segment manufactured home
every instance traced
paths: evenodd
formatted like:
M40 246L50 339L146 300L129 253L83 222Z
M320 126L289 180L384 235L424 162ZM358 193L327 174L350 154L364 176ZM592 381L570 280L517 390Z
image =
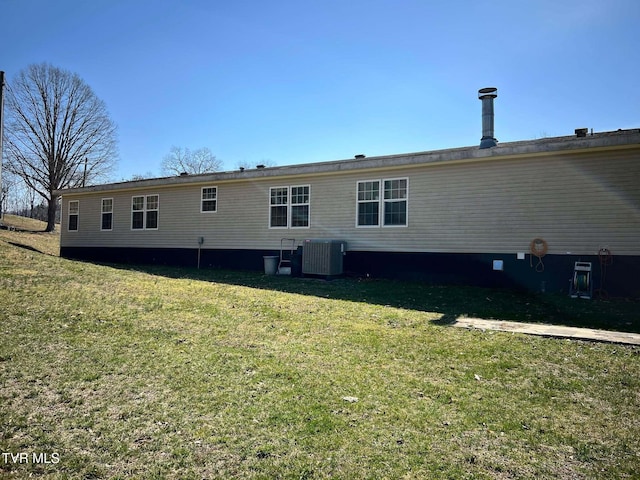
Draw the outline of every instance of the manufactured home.
M580 128L571 136L506 143L492 142L492 117L483 118L483 143L479 146L376 157L359 156L345 160L123 182L62 191L61 256L94 261L251 269L263 269L263 256L279 255L283 239L293 239L295 245L311 245L310 239L340 240L344 272L366 275L546 291L597 290L618 296L640 296L640 129L595 133ZM576 262L590 266L587 274L576 279Z

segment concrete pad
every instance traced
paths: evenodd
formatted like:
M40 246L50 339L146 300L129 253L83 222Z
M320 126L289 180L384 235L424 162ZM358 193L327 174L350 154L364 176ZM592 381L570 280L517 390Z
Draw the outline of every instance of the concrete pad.
M451 325L456 327L509 332L551 337L576 339L594 341L636 345L640 345L640 334L573 327L518 322L514 322L473 318L460 317Z

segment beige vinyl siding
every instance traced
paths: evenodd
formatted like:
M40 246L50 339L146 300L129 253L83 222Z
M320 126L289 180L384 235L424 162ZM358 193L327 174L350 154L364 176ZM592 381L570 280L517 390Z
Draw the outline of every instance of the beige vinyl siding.
M197 237L205 237L203 248L240 249L278 249L282 238L331 238L347 240L349 250L444 252L472 253L485 252L505 253L528 252L530 240L539 236L547 241L551 254L594 254L604 245L617 255L640 255L640 160L636 149L617 152L552 155L507 160L495 159L464 163L445 163L378 170L367 170L217 183L217 213L201 213L202 184L150 188L146 190L105 192L63 196L65 212L70 200L79 200L81 215L80 230L70 235L62 227L62 246L147 247L197 248ZM408 226L356 228L356 192L358 180L408 178ZM310 228L269 229L269 188L273 187L310 185ZM131 196L160 194L158 231L131 231ZM112 231L100 232L101 199L108 195L114 202Z

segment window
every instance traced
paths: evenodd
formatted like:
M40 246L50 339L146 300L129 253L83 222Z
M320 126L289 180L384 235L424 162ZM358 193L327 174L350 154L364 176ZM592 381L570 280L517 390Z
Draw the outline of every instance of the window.
M145 229L157 229L158 227L159 195L150 195L146 197L146 216Z
M407 179L393 179L391 180L384 180L384 226L407 226Z
M106 199L102 199L101 216L101 231L108 231L112 230L113 214L113 199L108 198Z
M296 187L291 187L291 227L309 227L309 186L298 186Z
M159 199L159 195L148 195L146 196L140 196L132 197L132 224L131 228L135 230L140 229L158 229Z
M79 201L70 201L68 205L68 231L78 231L79 217Z
M142 197L132 197L132 229L144 229L144 211L145 197L141 196Z
M362 182L358 182L358 209L357 216L358 214L357 225L360 226L379 226L379 197L380 181L364 181Z
M357 215L356 226L361 227L375 227L380 226L382 216L382 226L407 226L408 179L402 178L400 179L392 179L361 181L357 182ZM382 186L383 191L381 196L380 191Z
M305 228L310 226L310 185L303 186L281 187L272 187L270 190L270 217L269 224L270 228Z
M270 227L275 228L280 227L285 228L289 225L287 224L288 216L288 187L274 187L270 189Z
M217 212L217 187L202 187L201 204L201 213L210 212Z

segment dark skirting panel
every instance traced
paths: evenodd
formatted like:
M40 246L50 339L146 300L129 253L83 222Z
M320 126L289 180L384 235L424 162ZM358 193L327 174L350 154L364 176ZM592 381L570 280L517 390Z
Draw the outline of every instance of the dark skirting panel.
M151 265L163 265L196 268L198 264L198 249L160 248L132 248L110 247L61 247L60 255L65 258L109 263ZM226 249L222 250L202 249L200 256L200 268L216 268L250 270L263 270L263 256L270 255L279 255L279 251L267 250L236 250Z
M518 260L515 254L486 253L480 254L436 253L412 253L348 251L344 259L345 274L351 275L424 281L435 284L453 284L516 289L540 292L568 292L575 261L592 262L593 270L591 279L595 290L602 287L612 296L640 298L640 256L614 256L612 264L602 268L598 256L546 255L539 264L538 259L527 254L524 260ZM90 261L126 264L153 264L196 268L198 259L198 249L61 247L60 253L62 257ZM264 267L263 256L280 254L273 250L223 250L201 249L200 268L217 268L262 271ZM502 270L494 270L494 260L502 261Z
M612 296L640 298L640 256L614 256L610 265L602 266L600 258L596 255L555 255L549 254L539 259L526 254L524 260L518 260L516 254L484 253L480 254L369 252L349 251L345 259L345 270L368 274L374 277L383 277L424 281L437 284L455 284L517 289L538 292L569 292L569 283L573 276L575 262L592 262L592 280L594 290L603 288ZM494 270L494 260L502 261L502 270Z

